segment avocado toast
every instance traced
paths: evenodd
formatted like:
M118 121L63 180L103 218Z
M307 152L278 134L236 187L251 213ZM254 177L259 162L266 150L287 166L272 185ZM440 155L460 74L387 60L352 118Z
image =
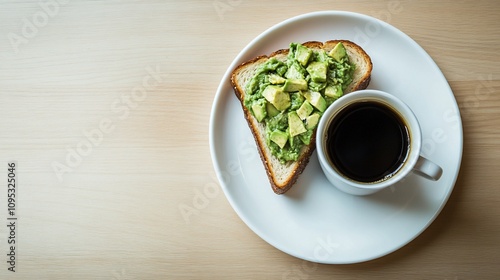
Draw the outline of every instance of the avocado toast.
M301 44L291 43L289 49L279 50L267 56L259 56L238 66L232 73L231 82L236 95L240 101L245 117L253 135L273 191L277 194L283 194L291 188L305 168L315 148L316 127L322 114L330 104L343 95L356 90L365 89L370 82L372 63L370 58L363 49L354 43L346 40L332 40L324 43L312 41Z

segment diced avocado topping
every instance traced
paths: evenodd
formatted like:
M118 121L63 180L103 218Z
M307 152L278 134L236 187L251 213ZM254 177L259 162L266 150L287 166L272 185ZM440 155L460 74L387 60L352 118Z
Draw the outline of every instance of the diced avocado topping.
M295 61L294 63L290 63L290 64L286 73L285 74L285 78L290 79L304 79L306 75L306 73L305 69L301 66L299 62Z
M314 110L313 106L306 100L307 101L304 101L300 108L296 111L300 119L305 120Z
M306 66L312 54L312 50L302 45L297 45L297 48L295 54L295 58L302 66Z
M325 96L330 97L336 99L340 98L343 94L343 91L341 86L339 85L335 85L337 86L327 86L325 89Z
M327 68L327 67L326 63L322 62L313 62L308 65L306 69L307 71L310 75L312 81L321 83L322 82L326 82Z
M326 110L327 106L326 100L324 98L321 94L321 93L314 91L308 91L304 93L304 96L308 102L321 112L323 112Z
M319 123L320 115L319 113L314 113L306 118L306 129L309 130L313 130L317 125Z
M252 105L252 111L254 115L260 123L267 115L266 104L265 100L261 99L257 101Z
M283 91L281 87L270 85L266 87L262 93L262 96L275 107L278 111L283 111L289 107L290 107L291 103L289 94Z
M329 56L330 56L336 60L337 62L341 62L342 58L344 58L347 54L346 55L346 50L342 43L340 42L330 51Z
M285 84L284 82L283 90L287 92L293 92L302 90L306 90L308 89L308 85L306 80L304 79L286 79Z
M313 129L309 130L308 130L304 133L303 133L298 136L301 141L306 145L309 145L311 142L311 138L314 131Z
M259 122L265 122L266 143L273 155L283 163L290 161L295 161L299 158L302 147L310 144L321 116L328 106L341 96L343 92L351 82L355 66L350 63L348 56L343 45L339 44L327 54L324 50L315 50L293 42L290 46L288 55L284 61L272 57L258 68L250 81L246 84L243 104Z
M270 135L270 140L277 144L280 148L283 148L287 142L288 140L288 134L285 132L278 130L274 130Z
M305 99L300 92L294 92L290 94L291 98L291 105L289 109L289 111L294 111L300 108L300 107L303 103L305 100Z
M289 132L291 137L298 135L307 131L302 120L299 117L296 112L293 111L288 113L288 119L289 127L290 131Z
M269 77L269 82L274 85L283 84L286 82L286 79L276 74L270 74Z
M275 107L271 103L267 102L266 102L266 106L267 116L272 117L273 117L279 114L281 112L275 108L277 107Z

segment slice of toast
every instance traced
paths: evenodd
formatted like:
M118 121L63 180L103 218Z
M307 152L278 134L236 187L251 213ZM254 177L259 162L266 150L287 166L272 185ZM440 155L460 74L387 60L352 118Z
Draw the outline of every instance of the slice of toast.
M277 194L283 194L291 188L305 168L315 148L315 130L312 136L310 144L302 147L297 161L289 161L284 164L272 154L270 149L266 143L266 126L265 122L258 122L251 112L244 106L245 90L247 84L252 78L260 66L272 57L282 61L286 61L289 49L281 49L267 56L265 55L257 57L238 66L233 72L231 76L231 82L236 95L240 101L247 121L256 142L261 159L265 167L273 191ZM371 77L372 65L371 59L363 49L351 41L343 40L332 40L324 43L312 41L301 44L311 49L324 49L327 53L332 49L340 42L344 45L351 64L355 64L355 68L352 81L344 91L344 94L354 91L364 89L368 86Z

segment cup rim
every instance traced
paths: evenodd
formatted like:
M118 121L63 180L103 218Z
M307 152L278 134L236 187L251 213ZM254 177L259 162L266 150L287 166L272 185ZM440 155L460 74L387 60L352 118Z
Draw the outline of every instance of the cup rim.
M365 89L352 92L343 96L334 102L323 114L319 122L316 134L316 142L318 157L323 171L334 177L345 184L358 189L366 189L373 190L382 189L396 183L407 176L413 169L420 155L421 145L421 128L415 115L408 105L402 100L395 96L385 91L370 89ZM327 157L325 148L326 136L328 129L333 117L343 108L362 98L366 100L371 100L375 99L384 101L402 116L409 127L410 139L410 148L407 159L400 170L395 173L392 177L382 181L374 182L361 182L347 178L341 174L331 166L330 162Z

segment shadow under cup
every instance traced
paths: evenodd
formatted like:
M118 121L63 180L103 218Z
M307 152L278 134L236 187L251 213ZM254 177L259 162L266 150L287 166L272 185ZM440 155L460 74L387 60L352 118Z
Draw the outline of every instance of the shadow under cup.
M318 127L317 137L318 157L322 168L329 181L341 190L351 194L360 195L365 195L373 193L398 182L412 171L420 157L421 141L421 134L418 122L410 108L399 99L387 93L374 90L362 90L344 96L333 103L325 112Z

